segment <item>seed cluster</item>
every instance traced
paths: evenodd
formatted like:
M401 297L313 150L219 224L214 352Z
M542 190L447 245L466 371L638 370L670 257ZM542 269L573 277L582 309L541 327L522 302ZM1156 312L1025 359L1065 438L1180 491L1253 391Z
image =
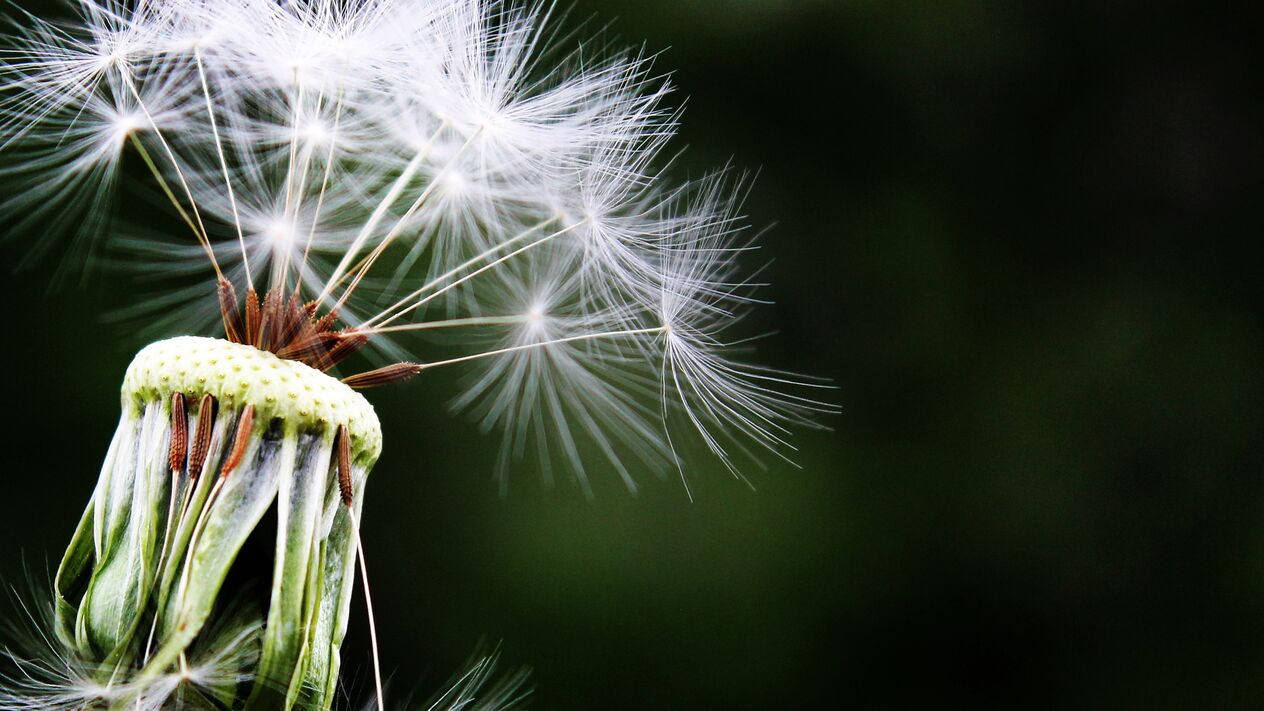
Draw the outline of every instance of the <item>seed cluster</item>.
M380 454L382 439L379 421L372 407L364 397L345 384L300 362L281 358L248 345L201 337L178 337L151 344L139 352L128 369L122 389L124 407L137 409L146 401L169 398L175 393L181 393L192 401L209 394L223 407L238 408L253 406L257 418L264 422L279 418L301 429L348 428L352 459L375 459Z

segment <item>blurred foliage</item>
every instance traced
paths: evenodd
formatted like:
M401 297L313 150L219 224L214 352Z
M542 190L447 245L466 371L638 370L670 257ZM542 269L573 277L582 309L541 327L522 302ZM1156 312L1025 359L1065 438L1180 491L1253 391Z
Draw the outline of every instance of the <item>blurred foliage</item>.
M760 172L747 209L756 225L777 223L764 239L776 303L761 325L781 330L762 350L769 363L835 378L844 410L834 433L800 435L802 472L783 466L753 472L754 493L714 466L694 466L698 502L689 504L678 481L651 482L637 498L620 491L612 474L591 503L569 486L546 491L526 466L503 501L492 482L495 442L444 409L455 386L441 377L375 394L389 443L368 493L366 537L384 650L397 690L436 688L482 637L505 641L505 658L536 666L539 709L768 708L838 704L853 708L952 707L1253 708L1264 692L1264 482L1260 477L1262 331L1257 311L1261 102L1249 28L1205 4L868 0L577 0L572 14L658 53L688 99L680 175L728 162ZM78 288L47 292L51 263L7 279L6 479L11 507L0 519L4 576L20 575L19 545L35 568L62 549L90 489L115 421L120 375L141 341L101 315L144 293L125 277L100 273ZM345 654L352 669L368 643L358 617ZM25 249L17 239L3 253L14 262Z

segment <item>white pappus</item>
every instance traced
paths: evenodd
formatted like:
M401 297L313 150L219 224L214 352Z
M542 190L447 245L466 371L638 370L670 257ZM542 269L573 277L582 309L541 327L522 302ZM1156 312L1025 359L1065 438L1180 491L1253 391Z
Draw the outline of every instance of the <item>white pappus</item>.
M673 450L687 434L672 423L686 422L735 473L735 453L756 447L784 453L786 424L808 424L832 406L789 392L818 382L761 370L735 359L724 334L755 298L736 261L748 244L738 212L742 182L727 171L681 186L663 177L658 157L679 116L663 104L670 87L642 54L610 52L595 42L561 51L550 4L468 0L76 0L77 20L65 24L19 15L0 65L0 121L7 174L22 182L3 208L82 227L85 242L103 234L127 151L138 154L192 237L182 243L133 236L114 242L163 263L183 281L166 299L206 301L204 284L189 285L191 271L209 266L238 289L291 290L320 304L395 359L418 351L406 334L433 329L469 334L469 345L490 344L485 350L418 366L473 361L483 368L456 402L476 406L482 423L504 428L507 456L522 452L529 433L548 431L538 449L560 451L579 483L588 489L575 439L586 436L634 489L633 470L621 462L628 453L660 470L681 466Z

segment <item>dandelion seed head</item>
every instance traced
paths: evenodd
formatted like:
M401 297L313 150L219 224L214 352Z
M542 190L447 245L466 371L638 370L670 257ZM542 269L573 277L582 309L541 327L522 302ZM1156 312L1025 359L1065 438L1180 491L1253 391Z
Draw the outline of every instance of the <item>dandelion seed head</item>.
M674 451L690 429L727 465L749 444L784 454L789 426L809 425L825 404L787 393L815 383L745 364L742 317L761 301L748 268L750 245L740 207L746 184L729 171L679 184L663 157L680 115L668 103L673 87L644 53L614 51L594 41L559 47L552 3L503 0L166 0L75 0L77 26L27 19L0 56L0 145L22 190L0 207L104 235L125 153L134 150L170 207L170 233L153 240L140 230L107 240L156 281L178 284L155 300L165 311L153 324L190 323L175 306L199 293L196 275L228 281L239 293L293 293L314 311L339 319L328 338L364 340L369 361L412 360L464 369L468 375L453 404L502 436L505 471L531 450L567 465L587 491L583 452L595 449L634 488L632 459L657 472L680 460ZM464 355L436 360L420 332L440 333Z

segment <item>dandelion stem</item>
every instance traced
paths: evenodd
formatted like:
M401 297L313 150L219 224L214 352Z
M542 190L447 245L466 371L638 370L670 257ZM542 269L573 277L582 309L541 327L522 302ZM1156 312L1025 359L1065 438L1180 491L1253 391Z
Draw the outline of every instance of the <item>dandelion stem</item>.
M297 87L297 92L291 103L291 131L286 179L286 197L285 210L288 215L293 204L294 196L293 182L295 173L295 162L297 150L299 114L303 100L305 88L303 82L299 81L298 69L294 70L294 83Z
M209 235L203 222L195 199L174 152L146 105L129 73L120 66L119 71L124 83L137 101L140 108L152 128L159 142L167 156L190 203L191 210L196 221L201 241L214 265L218 275L222 276L209 242Z
M668 330L668 326L659 326L650 328L583 334L541 342L503 348L476 354L469 355L446 360L419 364L421 369L428 369L436 367L470 361L483 358L563 344L600 339L626 337L663 333ZM396 330L415 330L417 326L425 326L423 324L396 327Z
M356 540L356 554L361 576L362 587L365 598L373 660L373 666L376 695L376 704L379 711L384 711L384 695L378 642L375 619L368 578L367 564L363 552L363 546L358 521L354 525Z
M335 306L335 310L341 307L354 291L379 257L399 234L403 231L404 226L430 196L439 184L439 179L445 175L449 169L483 131L481 127L470 136L439 173L434 176L423 191L370 254L368 259L359 268L352 282L344 292Z
M306 187L307 162L310 157L310 151L305 151L302 168L296 171L299 131L299 119L305 91L305 84L299 79L299 71L294 69L294 85L298 88L292 102L289 150L285 187L285 197L284 216L290 220L290 235L296 228L300 201L298 197ZM284 289L288 278L288 272L291 253L287 248L279 259L273 262L272 284L275 288ZM294 186L296 172L300 175L297 190ZM318 95L317 106L321 103Z
M467 326L506 325L525 323L529 318L525 316L517 315L515 316L491 317L478 317L451 319L395 326L357 327L354 332L366 334L379 334L404 331L427 330Z
M306 267L326 194L332 169L334 152L336 147L337 136L340 126L343 103L343 94L340 89L335 107L332 131L329 141L329 147L320 190L318 194L314 212L311 219L311 225L304 249L303 256L296 278L296 290L301 287L303 271Z
M580 222L550 234L515 250L495 260L473 272L461 278L454 281L440 289L420 298L415 302L407 305L398 313L383 321L383 325L388 324L403 316L408 311L419 308L435 298L521 254L563 235L575 229L585 222Z
M174 193L150 154L136 135L132 133L127 137L160 185L160 187L180 216L193 232L199 243L205 245L201 234L197 226Z
M195 48L194 55L205 100L215 146L221 167L238 237L248 289L253 287L251 271L234 190L225 155L202 58L200 48Z
M384 319L389 323L402 315L409 301L422 295L455 275L500 251L531 236L546 226L556 221L558 218L549 218L521 232L517 235L486 250L432 280L398 301L393 305L368 321L365 325L370 326ZM393 312L403 309L398 315Z
M408 164L394 182L384 198L378 204L352 243L347 249L342 259L328 280L325 287L317 298L322 303L329 297L333 290L341 281L353 259L357 256L371 234L377 227L387 212L419 169L432 148L435 141L447 125L445 121L436 130Z

